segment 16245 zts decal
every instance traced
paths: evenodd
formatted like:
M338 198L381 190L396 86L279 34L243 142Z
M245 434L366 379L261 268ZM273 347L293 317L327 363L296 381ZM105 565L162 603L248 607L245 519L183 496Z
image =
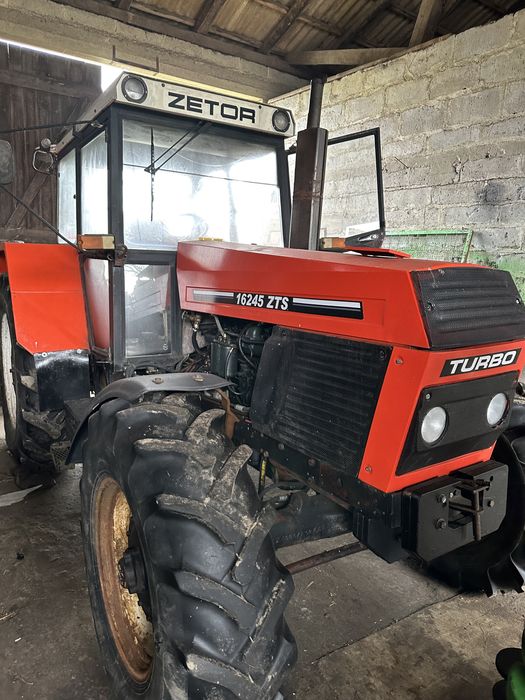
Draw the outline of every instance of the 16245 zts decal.
M211 290L193 289L192 296L194 301L213 303L223 303L246 307L277 310L322 315L337 316L358 319L363 319L363 304L359 301L320 299L282 295L277 295L249 292L231 292Z

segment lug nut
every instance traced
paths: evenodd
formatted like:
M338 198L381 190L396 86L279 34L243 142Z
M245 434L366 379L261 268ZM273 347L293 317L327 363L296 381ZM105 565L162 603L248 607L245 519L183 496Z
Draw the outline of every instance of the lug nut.
M447 498L444 494L440 494L437 498L438 502L442 505L445 506L447 503Z
M490 499L487 504L489 508L490 508L494 507L495 503L496 502L492 499Z
M436 529L445 529L447 526L447 524L445 520L441 518L437 520L435 524Z

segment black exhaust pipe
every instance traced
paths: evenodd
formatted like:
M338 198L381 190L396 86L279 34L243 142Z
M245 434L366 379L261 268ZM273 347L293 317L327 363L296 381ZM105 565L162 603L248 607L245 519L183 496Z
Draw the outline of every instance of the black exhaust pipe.
M328 137L328 130L319 127L321 114L324 79L316 78L311 81L309 110L306 129L298 133L297 144L294 185L290 237L290 248L317 250L319 246L319 239Z

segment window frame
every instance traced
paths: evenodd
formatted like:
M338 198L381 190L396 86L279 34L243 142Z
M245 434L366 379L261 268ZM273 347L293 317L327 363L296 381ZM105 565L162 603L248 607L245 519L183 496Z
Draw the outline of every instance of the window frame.
M386 222L385 209L384 190L382 166L382 153L381 144L380 127L374 127L362 131L347 133L340 136L328 138L327 142L326 161L328 161L329 153L329 146L337 144L344 143L369 137L373 137L374 141L375 170L376 180L376 192L379 229L363 232L363 235L374 233L379 233L379 239L374 247L380 248L386 234ZM286 150L287 157L297 154L297 146L295 144ZM322 225L322 212L321 210L320 225Z
M57 166L56 210L57 216L57 228L62 234L61 225L60 191L61 189L59 166L68 156L73 155L74 173L74 204L73 208L74 212L74 237L70 239L67 234L63 233L64 236L73 243L77 243L78 231L78 199L79 195L78 190L78 165L76 153L73 149L69 149L60 159ZM67 245L63 240L57 238L57 242Z
M77 200L77 235L91 235L84 231L84 225L82 219L82 197L83 193L82 186L83 175L82 170L82 154L85 148L95 141L98 138L103 137L106 145L106 160L107 182L107 202L108 206L107 225L107 231L100 234L101 235L108 235L111 233L109 212L110 194L110 187L109 183L111 170L109 140L109 132L106 126L102 129L98 129L96 133L82 143L77 150Z
M115 151L118 167L113 167L111 179L115 179L113 186L120 191L120 199L119 206L121 215L118 221L113 221L117 226L113 227L114 235L118 237L118 243L124 244L123 199L123 120L130 120L161 127L181 128L186 130L198 125L201 120L156 113L123 105L111 107L116 123L111 126L112 141L118 141L119 149ZM288 167L288 161L283 138L234 127L213 123L213 132L231 137L233 135L240 140L250 143L258 143L275 147L276 152L277 184L280 194L280 198L283 238L283 247L289 247L289 240L291 209L291 197ZM143 249L134 249L138 251Z

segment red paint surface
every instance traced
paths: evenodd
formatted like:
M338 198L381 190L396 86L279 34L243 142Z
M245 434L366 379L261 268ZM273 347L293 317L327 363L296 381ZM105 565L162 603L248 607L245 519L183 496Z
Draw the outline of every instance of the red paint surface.
M421 392L425 388L471 380L512 371L521 371L525 363L525 341L521 340L506 343L481 346L475 348L446 351L429 351L399 347L393 349L364 454L359 475L361 480L385 492L397 491L409 485L438 476L446 475L460 468L490 459L493 447L424 468L399 476L395 473ZM522 349L517 363L490 370L473 372L464 375L440 377L445 360L515 349Z
M417 260L409 258L378 258L335 253L295 250L210 242L183 242L179 244L177 267L181 308L281 325L287 327L392 345L393 351L374 417L359 475L361 480L385 492L391 492L490 458L493 447L399 476L395 473L421 391L426 387L474 379L511 371L521 371L525 363L525 340L446 351L430 351L410 273L415 270L456 267L460 264ZM192 292L194 288L219 291L258 293L363 302L364 320L244 307L229 304L192 301ZM517 363L505 367L458 376L439 377L444 363L448 359L501 351L522 347Z
M458 265L450 263L437 263L406 258L389 258L342 254L201 241L180 243L178 249L177 271L180 297L182 308L270 323L311 331L323 332L373 341L428 348L428 341L410 276L411 271ZM192 290L196 288L208 290L259 293L351 301L355 300L363 302L364 318L361 320L237 306L229 304L192 301Z
M31 353L50 352L69 349L85 349L89 347L87 327L78 256L76 252L71 246L54 244L5 243L4 252L12 299L17 341L23 347Z

